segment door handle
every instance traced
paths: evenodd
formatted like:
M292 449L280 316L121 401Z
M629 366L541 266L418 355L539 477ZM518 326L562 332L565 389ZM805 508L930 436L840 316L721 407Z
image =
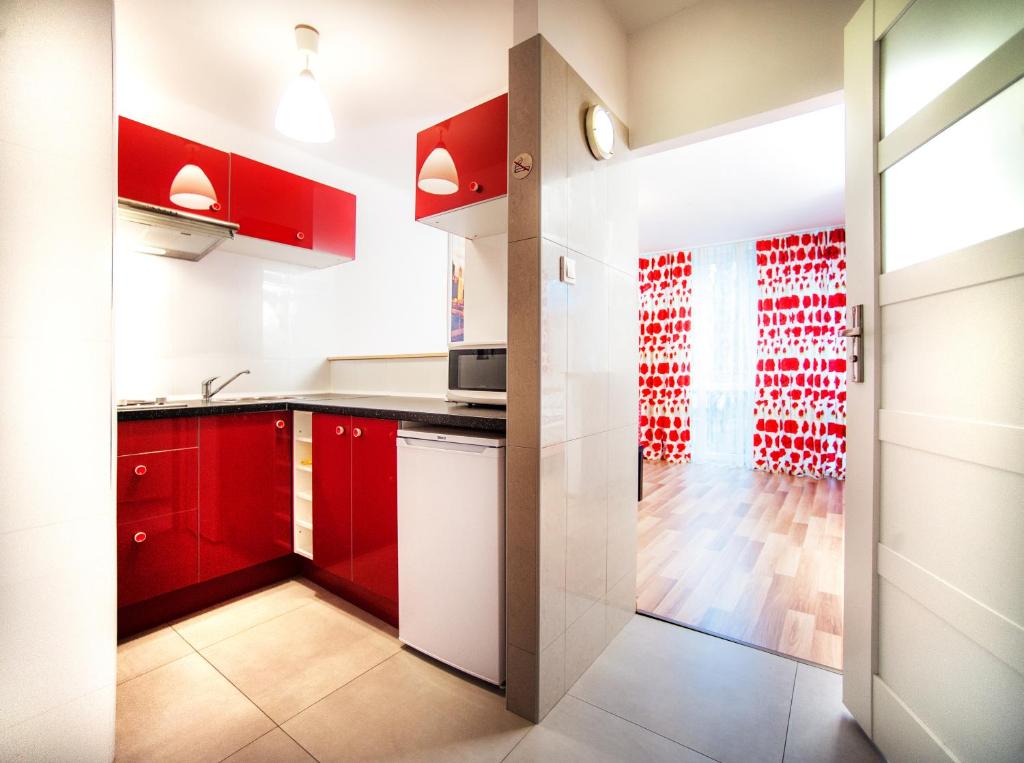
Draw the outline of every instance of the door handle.
M850 339L847 350L847 381L854 383L862 383L864 379L863 354L863 304L847 306L847 313L846 318L847 328L841 332L840 336Z

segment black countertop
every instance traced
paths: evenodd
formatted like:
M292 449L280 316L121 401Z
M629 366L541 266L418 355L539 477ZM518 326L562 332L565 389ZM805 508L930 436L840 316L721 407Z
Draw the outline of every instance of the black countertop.
M143 420L265 411L296 410L409 421L440 426L448 426L504 433L506 426L506 412L504 408L478 407L431 398L324 394L291 397L268 400L241 400L228 398L209 402L195 401L172 403L162 406L127 406L118 408L117 421Z

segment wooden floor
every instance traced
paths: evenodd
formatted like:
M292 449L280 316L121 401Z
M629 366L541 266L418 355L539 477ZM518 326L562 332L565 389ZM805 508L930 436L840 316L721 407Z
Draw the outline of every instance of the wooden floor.
M832 479L818 480L703 464L675 465L651 461L644 465L645 498L639 507L638 609L677 622L837 669L842 668L843 599L843 527L842 483Z

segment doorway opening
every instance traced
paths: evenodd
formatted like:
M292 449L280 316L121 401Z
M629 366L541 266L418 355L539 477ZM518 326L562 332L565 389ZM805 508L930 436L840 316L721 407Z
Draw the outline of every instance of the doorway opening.
M839 671L842 667L846 353L845 326L845 271L843 106L839 104L640 159L640 443L644 447L643 498L639 505L637 607L641 613Z

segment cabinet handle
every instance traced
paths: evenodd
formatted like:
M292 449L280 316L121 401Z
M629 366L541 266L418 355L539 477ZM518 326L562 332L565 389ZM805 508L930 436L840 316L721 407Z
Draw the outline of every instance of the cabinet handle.
M275 423L276 428L280 429L284 429L286 424L284 420L280 419L278 419Z
M482 192L482 187L477 181L472 181L469 185L469 191L476 193Z
M301 231L296 233L296 238L301 241L305 239L305 234Z
M147 468L144 464L140 464L135 467L134 471L135 475L140 476L144 476L147 472Z
M134 534L133 538L134 542L139 543L145 542L147 538L147 534L143 531L139 531Z
M336 434L339 435L344 435L345 433L345 427L343 426L337 426L336 429Z
M353 437L359 438L362 434L362 430L360 428L356 427L353 430Z
M223 208L219 202L215 202L210 206L210 210L215 211L219 211Z

